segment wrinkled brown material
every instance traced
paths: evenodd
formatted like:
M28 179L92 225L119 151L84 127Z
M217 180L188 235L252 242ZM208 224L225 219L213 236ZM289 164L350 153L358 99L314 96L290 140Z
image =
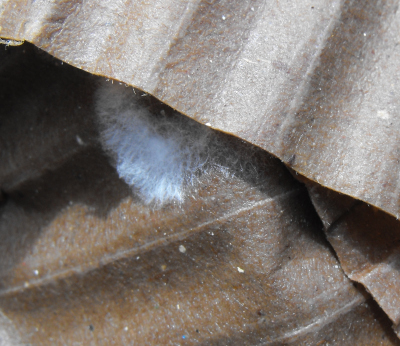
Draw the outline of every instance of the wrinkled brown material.
M324 1L316 4L312 1L267 2L261 1L165 1L112 3L99 0L95 2L61 1L47 2L1 1L0 36L30 41L61 59L77 67L126 82L152 94L185 114L225 132L232 133L257 145L276 155L309 178L333 189L366 201L396 216L400 214L398 191L399 155L398 113L400 96L397 88L399 52L397 48L400 18L397 1Z
M400 335L400 298L399 294L400 276L400 260L399 256L400 246L400 225L398 220L371 206L348 197L326 189L309 181L307 184L312 201L324 224L328 240L335 250L342 265L344 271L350 279L362 283L372 295L394 323L396 332Z
M136 344L279 345L285 344L396 345L400 344L390 327L391 323L376 304L344 275L336 258L321 231L321 224L309 200L305 188L296 181L279 161L266 153L230 136L216 133L239 161L252 156L253 176L236 171L233 177L216 171L202 177L183 206L170 205L158 210L143 206L120 180L98 144L91 103L96 78L67 66L55 66L58 62L40 54L29 45L2 51L10 60L2 60L9 80L17 80L17 76L39 76L44 66L48 66L46 78L22 79L25 89L10 84L9 97L2 100L5 111L0 117L3 126L1 139L10 146L3 153L4 163L1 168L2 201L0 219L1 254L0 263L0 300L3 340L43 345L83 343L88 344ZM69 107L77 113L66 122L62 116L65 97L75 91L85 85L84 100L79 92L71 98ZM12 110L31 104L23 113L29 125L16 126L11 119ZM30 69L10 68L10 63L30 62ZM35 162L33 171L26 168L31 159ZM56 148L65 156L54 155ZM36 150L44 140L43 151ZM39 95L49 95L45 102Z
M136 341L151 344L184 343L227 344L379 344L398 344L382 311L354 288L338 268L331 250L318 233L318 224L304 193L273 158L261 184L239 176L231 180L217 174L204 178L186 206L151 211L132 198L97 144L91 108L95 78L44 56L33 70L30 65L36 54L25 44L25 59L17 60L11 48L1 56L0 73L1 120L0 137L2 167L0 171L1 237L0 290L3 327L0 337L19 344L16 329L26 343L49 344L69 342L71 335L88 343ZM399 215L398 177L398 60L399 15L397 1L337 1L315 4L310 2L212 1L129 3L34 2L0 1L0 37L27 40L77 67L135 85L199 121L252 142L279 157L298 172L321 184L374 205L393 215ZM400 335L398 252L399 224L396 219L368 205L309 182L309 192L346 276L364 285L393 322L396 333ZM239 262L248 264L243 273L238 272ZM179 245L185 245L186 253L179 252ZM133 313L128 327L125 316Z

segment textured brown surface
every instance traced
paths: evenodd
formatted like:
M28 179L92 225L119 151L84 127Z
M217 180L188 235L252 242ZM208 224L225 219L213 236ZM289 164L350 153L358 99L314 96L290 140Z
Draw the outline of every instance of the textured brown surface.
M328 240L336 251L344 271L349 278L364 285L395 324L395 328L400 324L400 299L399 295L400 273L400 260L399 256L400 244L400 224L395 218L369 205L321 187L308 181L307 185L312 201L324 224Z
M1 1L0 36L30 41L66 62L88 71L117 79L145 90L182 112L202 122L245 139L276 155L306 176L326 186L370 203L396 216L400 214L398 192L398 118L399 98L398 42L400 17L397 13L398 1L322 1L317 4L313 1L266 2L262 1L166 1L111 3L99 0L95 2L65 1L41 2L19 1Z
M92 95L97 78L53 59L26 44L20 47L9 47L0 53L0 156L2 163L0 170L0 309L0 343L25 341L34 344L119 344L134 341L140 344L276 344L311 345L398 344L387 317L361 288L355 288L342 272L333 252L320 232L321 226L304 190L277 160L258 150L252 166L258 173L252 177L245 173L229 176L216 172L202 177L183 206L171 205L157 211L144 206L119 179L98 144L92 109ZM129 5L73 2L4 2L0 2L0 36L29 40L73 65L136 85L200 121L242 137L274 153L309 178L347 194L369 202L393 214L398 215L397 63L398 19L396 2L351 1L314 4L212 1L134 3ZM309 185L309 193L347 277L364 285L393 322L399 336L398 257L399 221L372 206L316 185ZM255 153L252 147L231 137L216 133L238 162Z
M190 236L125 259L117 260L86 273L72 275L67 278L2 295L0 305L4 312L14 323L25 342L41 345L79 342L87 344L121 344L132 342L145 345L204 344L299 344L302 339L313 341L308 344L319 342L334 342L348 344L397 344L388 328L389 322L377 311L383 321L377 322L372 306L364 305L364 298L345 276L325 242L314 228L319 223L307 216L311 210L303 191L275 199L246 211L230 215L229 219L210 223ZM85 252L85 248L71 247L70 252ZM180 244L186 248L185 254L179 251ZM236 267L245 270L241 274ZM299 207L293 209L293 202Z
M236 138L216 132L228 163L232 156L231 174L215 171L203 176L189 192L186 203L180 206L172 204L156 210L143 205L119 178L98 144L91 103L97 77L63 66L31 46L9 47L1 53L17 66L3 70L9 80L18 80L12 76L40 75L46 66L46 78L25 78L20 94L17 82L5 100L7 127L2 130L2 141L8 145L1 170L2 198L0 213L0 306L2 313L1 341L37 345L79 344L98 345L107 344L173 345L180 344L229 345L336 344L395 345L399 343L391 328L391 322L362 289L355 287L344 274L333 252L323 236L321 223L312 206L305 188L293 178L280 161ZM29 125L17 126L12 119L12 110L28 103L32 104L22 112ZM79 115L65 119L56 115L65 110L64 99L69 96L68 107ZM250 170L237 169L241 162L248 162ZM34 157L34 174L26 168ZM72 87L86 90L83 103L81 94ZM43 140L46 144L42 155L38 149ZM17 68L22 64L29 62L29 69ZM39 116L35 114L44 109L52 110ZM54 155L55 148L65 155ZM39 95L51 95L45 101ZM7 151L21 154L7 156ZM10 181L10 176L24 177Z
M217 342L221 338L237 343L242 339L251 344L261 339L266 341L283 338L292 334L303 336L303 331L314 332L360 305L365 300L343 274L338 264L321 236L319 222L315 217L304 190L282 187L279 195L272 199L253 190L253 194L262 198L259 202L248 203L248 194L232 194L232 185L239 185L243 191L251 188L234 180L229 183L215 177L211 183L201 182L215 193L202 195L197 202L201 207L219 193L242 204L240 208L214 220L207 213L200 225L195 228L181 216L180 222L187 232L177 234L176 221L168 221L170 213L175 216L174 208L168 208L158 213L157 221L164 224L164 229L152 227L152 211L142 211L130 199L122 204L105 220L95 218L89 233L86 223L79 222L71 209L63 210L49 227L42 229L19 266L14 268L15 280L24 280L22 287L9 285L13 292L3 292L0 304L4 312L25 337L24 341L36 344L48 344L74 341L100 343L134 341L140 344L176 344L185 335L188 343ZM51 252L54 247L69 260L80 258L80 267L63 273L66 278L58 279L59 256ZM189 205L185 206L185 214L196 216L198 209ZM89 268L83 259L91 260L97 268L84 272ZM112 246L118 241L126 243L115 253ZM61 223L65 237L61 240L57 230ZM107 265L100 263L105 252L109 256ZM135 220L140 217L148 222L141 227ZM72 219L69 224L64 222L64 214ZM73 230L65 234L70 224L74 225ZM183 254L178 248L182 245L187 249ZM96 247L104 250L96 253ZM72 265L65 261L64 266Z

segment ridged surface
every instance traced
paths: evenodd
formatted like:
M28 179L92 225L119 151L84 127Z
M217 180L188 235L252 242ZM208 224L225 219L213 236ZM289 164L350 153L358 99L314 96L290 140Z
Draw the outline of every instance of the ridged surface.
M101 150L94 124L93 99L97 78L56 61L26 44L17 48L10 47L1 53L0 178L1 190L1 305L5 322L5 340L17 330L24 342L36 344L90 343L195 344L397 344L388 319L366 294L350 284L320 232L321 227L306 194L277 161L261 151L263 179L254 181L244 174L229 178L216 172L202 177L184 207L172 206L154 211L142 205L119 179L106 154ZM274 154L298 172L321 185L307 182L311 199L325 227L326 234L347 277L364 285L398 329L400 302L398 298L398 221L388 214L399 215L398 177L398 46L399 18L396 1L359 1L266 3L259 1L86 2L1 1L0 6L0 37L28 40L74 66L137 86L196 120L249 141ZM233 150L248 144L226 135L227 146Z

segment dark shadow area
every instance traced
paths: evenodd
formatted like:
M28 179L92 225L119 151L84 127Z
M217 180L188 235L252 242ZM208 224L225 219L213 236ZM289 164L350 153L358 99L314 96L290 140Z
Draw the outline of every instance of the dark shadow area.
M262 149L240 139L220 132L215 131L215 136L210 150L216 153L212 159L211 165L222 169L226 168L226 174L235 176L252 186L256 187L259 191L270 197L274 196L277 190L281 190L282 186L290 186L294 189L303 185L293 178L288 170L282 165L281 161ZM277 170L277 166L282 166L278 174Z
M381 340L389 339L392 344L395 345L400 345L400 341L398 337L395 333L393 329L392 321L389 318L374 299L370 298L372 299L367 300L366 304L370 309L372 312L374 318L380 325L384 332L381 336Z
M343 257L344 261L349 261L350 267L360 265L360 270L366 264L358 263L359 260L365 261L371 265L376 265L386 261L388 257L395 255L400 250L400 224L396 218L363 202L359 202L347 213L342 216L327 232L327 237L332 237L332 242L334 242L338 236L341 240L340 244L335 244ZM392 264L394 269L399 270L400 264ZM356 257L351 255L350 250L360 255Z
M93 105L93 93L99 78L63 63L30 44L26 43L18 47L0 47L0 189L0 251L2 255L0 261L1 278L26 255L39 235L63 209L74 204L83 204L89 206L95 215L103 218L125 198L131 194L127 185L120 180L115 170L110 164L109 159L100 146Z
M96 144L98 135L96 130L93 107L93 94L98 78L59 61L48 54L28 43L24 43L21 47L6 47L0 46L0 110L0 187L5 191L16 188L20 182L33 179L43 174L43 170L56 168L71 156L88 146Z
M7 201L0 210L0 231L1 275L4 279L11 269L23 259L30 250L42 231L64 210L68 207L77 204L87 205L97 217L106 218L109 212L118 206L122 200L131 194L129 187L120 179L103 151L92 147L82 151L73 156L57 169L45 172L37 179L21 183L16 190L12 190L7 193Z
M363 202L346 195L337 192L321 186L317 184L306 184L310 194L313 203L315 207L317 212L320 216L323 221L325 228L333 227L336 222L340 222L340 219L346 214L351 213L351 210L357 205Z
M7 191L8 199L17 205L27 213L37 213L42 214L44 220L52 220L57 213L69 205L82 204L89 206L93 208L93 212L96 216L106 218L108 213L113 209L118 206L122 199L130 195L130 188L119 178L115 168L110 165L109 159L100 148L91 147L79 152L55 170L46 171L37 179L25 182L19 185L17 190Z

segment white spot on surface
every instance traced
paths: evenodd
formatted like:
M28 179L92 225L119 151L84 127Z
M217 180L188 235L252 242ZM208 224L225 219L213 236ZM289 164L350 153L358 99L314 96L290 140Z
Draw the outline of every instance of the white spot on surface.
M226 18L223 14L222 19L223 20L227 19Z
M177 304L177 308L179 311L180 307L179 304Z
M179 250L181 253L185 253L186 252L186 248L182 245L179 246Z
M84 141L80 138L81 137L77 135L76 138L77 143L82 146L85 145Z
M390 114L385 110L378 110L377 112L377 116L382 119L386 120L390 118Z
M237 267L239 273L244 273L244 270L239 267Z
M124 329L124 331L128 331L129 327L128 329L128 326L125 326Z
M38 274L39 276L39 271L37 270L32 271L35 273L33 274L37 276Z
M211 123L208 122L204 124L207 126L211 126Z

